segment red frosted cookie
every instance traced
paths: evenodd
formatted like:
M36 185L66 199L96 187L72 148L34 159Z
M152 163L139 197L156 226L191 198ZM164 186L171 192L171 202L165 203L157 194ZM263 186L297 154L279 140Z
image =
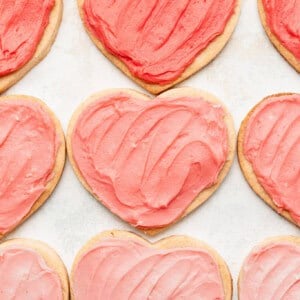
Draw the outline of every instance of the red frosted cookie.
M235 150L235 133L230 115L218 100L212 95L189 88L182 88L169 91L152 100L146 95L130 90L110 90L94 95L76 111L70 123L67 137L68 151L71 162L77 175L86 188L111 211L130 224L149 233L156 233L158 229L164 228L179 220L207 200L220 184L228 172L232 162Z
M286 237L278 237L270 239L253 249L245 261L240 273L239 284L239 300L293 300L300 299L300 283L299 279L300 269L300 237L284 236Z
M296 94L278 94L266 98L252 109L243 122L239 134L238 151L240 164L243 172L250 185L257 194L268 204L279 213L289 220L299 226L300 224L300 162L299 158L300 148L300 95Z
M114 1L94 0L78 0L80 14L87 30L92 39L102 53L127 75L150 92L156 94L184 80L202 68L215 58L228 41L237 23L240 7L240 0L206 0L196 1L190 0L176 1L158 0L130 1L118 0Z
M54 41L61 21L62 13L62 0L0 0L0 89L0 93L4 91L21 79L25 74L44 58L49 51Z
M7 300L19 299L42 300L69 300L69 288L68 275L65 267L59 256L49 247L45 244L38 241L25 239L12 239L0 244L0 299Z
M263 25L270 39L274 45L286 60L300 73L300 4L299 0L258 0L259 11Z
M65 146L64 135L59 122L47 106L41 101L33 97L21 96L8 96L0 97L0 210L0 239L6 234L14 229L40 207L47 199L52 192L60 178L63 169L65 158Z
M225 262L212 248L201 242L185 236L174 236L164 239L152 244L132 233L120 231L108 231L100 234L87 243L79 253L74 261L71 278L71 300L84 300L107 299L113 300L126 299L151 299L155 300L168 299L198 299L209 300L213 299L226 300L232 300L232 285L231 276Z

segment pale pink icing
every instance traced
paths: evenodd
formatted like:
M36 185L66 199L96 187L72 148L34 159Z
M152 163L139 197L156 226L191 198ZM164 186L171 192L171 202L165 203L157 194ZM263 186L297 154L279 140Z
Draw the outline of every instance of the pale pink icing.
M63 300L63 292L61 283L58 274L48 267L42 256L33 250L22 247L15 246L0 250L0 300Z
M224 299L224 290L220 272L217 262L214 259L206 250L197 248L193 249L189 248L162 250L151 248L131 239L114 239L110 238L102 241L82 255L74 268L72 287L76 300L85 300L106 299L115 300L126 299L137 300L146 299L161 300L165 299L214 300L220 300Z
M256 248L249 256L246 260L241 271L242 276L240 281L239 296L240 294L239 300L293 300L300 299L300 247L288 242L275 242L264 246Z
M266 16L267 25L280 42L300 61L300 21L299 23L300 15L300 0L263 0L263 4Z
M150 101L137 100L125 93L119 93L99 99L83 109L73 129L71 142L74 160L80 172L92 191L101 201L107 207L121 218L135 226L144 227L159 227L173 222L182 215L185 210L193 201L198 194L215 183L228 155L228 136L226 124L223 119L224 112L222 107L208 102L201 98L182 97L175 99L164 99L160 98Z
M55 4L55 0L0 0L0 76L5 75L17 70L26 64L33 56L43 36L45 29L49 22L50 14Z
M133 75L141 79L152 83L163 84L173 81L178 78L189 65L194 61L196 57L204 51L210 43L223 33L228 22L234 13L238 2L237 0L203 0L199 1L191 0L172 1L168 0L116 0L112 1L102 0L84 0L83 8L85 24L97 39L99 39L106 49L124 63Z
M259 105L249 119L246 129L244 143L243 147L245 156L252 166L255 174L259 182L270 196L280 211L284 210L288 211L296 222L300 225L300 161L299 157L300 149L300 95L292 94L294 95L275 96L270 98Z
M56 154L61 143L59 136L57 135L55 125L49 114L41 104L28 100L23 100L21 96L19 100L0 100L0 162L1 166L0 171L0 233L6 233L15 227L26 215L44 191L48 182L52 179L54 166L56 161Z

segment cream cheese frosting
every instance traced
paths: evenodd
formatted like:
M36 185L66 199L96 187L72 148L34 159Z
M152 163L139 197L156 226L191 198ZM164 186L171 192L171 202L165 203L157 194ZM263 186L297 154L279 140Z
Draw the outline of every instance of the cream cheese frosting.
M104 46L108 51L123 62L134 76L151 83L164 84L172 82L180 76L183 72L212 41L223 33L228 22L234 13L237 5L237 0L202 0L198 1L190 0L173 1L167 0L144 0L140 1L124 0L107 1L101 0L85 0L83 4L83 15L84 21L89 30Z
M113 95L101 97L83 108L78 117L71 133L71 142L72 156L79 171L91 190L104 205L124 220L137 227L154 228L165 226L177 220L194 200L200 192L216 183L220 172L227 158L229 150L228 141L228 131L224 119L225 113L222 107L206 101L200 97L158 98L151 101L136 99L128 93L117 93Z
M78 262L74 267L73 272L73 279L72 283L73 287L74 299L79 300L110 299L110 300L129 299L151 299L155 300L170 299L183 299L222 300L225 298L223 285L219 268L217 263L214 259L206 250L198 248L192 248L156 249L146 246L139 242L132 239L124 239L118 238L112 239L108 238L103 240L81 255Z
M0 250L0 299L13 300L62 300L63 298L62 286L58 274L48 267L42 256L33 250L22 247L8 247Z
M300 95L294 94L289 95L282 95L270 97L257 106L248 121L245 132L243 147L243 151L246 158L251 164L254 172L259 182L272 199L279 211L283 210L288 211L295 222L300 226L300 162L299 158L300 148Z
M278 241L256 248L249 256L246 260L242 269L239 290L240 300L293 300L300 299L300 246L284 241Z
M0 233L4 234L8 232L13 228L28 214L32 207L46 189L47 184L54 176L53 172L56 161L56 156L58 149L62 142L58 136L54 122L49 114L38 101L24 100L21 95L18 100L0 100L0 160L1 164L0 173Z
M266 22L271 31L282 44L285 48L289 50L299 61L300 59L300 0L262 0L263 5L266 17Z
M3 76L13 72L19 69L23 66L33 57L35 52L49 22L50 14L55 4L55 0L0 0L0 76Z

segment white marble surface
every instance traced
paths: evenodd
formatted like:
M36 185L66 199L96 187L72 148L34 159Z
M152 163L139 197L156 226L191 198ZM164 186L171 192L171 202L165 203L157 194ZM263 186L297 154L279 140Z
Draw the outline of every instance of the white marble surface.
M279 92L300 92L300 77L285 61L272 46L265 34L260 23L255 0L244 0L240 20L236 30L228 45L213 63L188 80L183 85L204 89L213 93L226 103L234 118L236 129L248 111L266 95ZM75 0L65 0L64 16L58 37L49 55L22 80L9 90L5 94L29 94L43 99L55 112L66 129L72 113L79 104L92 93L106 88L121 87L141 89L137 86L108 61L94 46L85 32L79 17ZM236 286L238 273L243 260L254 245L269 236L289 234L299 235L298 229L275 213L259 199L249 187L243 177L236 159L233 167L223 185L207 202L190 216L152 240L175 234L185 234L205 241L217 249L227 262L233 275L236 300ZM118 219L89 195L81 185L67 162L62 178L56 190L45 205L25 223L8 237L25 237L39 239L48 243L56 249L70 269L74 256L83 244L94 235L104 230L113 229L133 229Z

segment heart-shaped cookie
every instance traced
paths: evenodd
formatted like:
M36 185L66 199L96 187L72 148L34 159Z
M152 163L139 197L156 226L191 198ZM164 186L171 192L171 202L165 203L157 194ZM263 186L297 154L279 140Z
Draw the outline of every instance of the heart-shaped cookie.
M18 81L47 55L55 39L61 20L63 7L62 0L0 0L0 94Z
M178 1L158 0L129 1L119 0L115 1L93 0L78 0L79 9L81 17L90 37L103 54L128 76L140 85L152 93L157 94L186 79L212 61L223 48L229 39L237 23L240 7L240 0L218 0L198 1L190 0Z
M209 94L190 88L181 88L168 91L150 102L150 97L132 90L118 89L105 91L89 98L74 114L70 123L67 136L68 153L76 174L85 187L112 212L130 224L150 234L168 226L185 216L208 199L220 184L230 169L235 151L235 135L232 120L228 112L216 98Z
M27 96L20 95L18 96L8 96L0 97L0 210L0 239L6 234L14 229L40 207L47 199L52 192L59 180L63 169L65 158L65 146L64 135L59 122L47 106L41 101L35 98Z
M293 300L300 299L300 283L299 279L300 269L300 237L285 236L269 239L253 249L245 261L241 270L239 280L239 300Z
M73 265L71 277L71 300L115 299L151 299L155 300L172 299L201 299L210 300L214 299L227 300L232 299L232 285L231 276L226 264L216 251L200 241L184 236L174 236L163 239L153 244L132 233L123 231L107 231L97 236L87 243L77 255Z
M300 73L300 21L299 23L300 15L300 4L299 0L258 0L258 4L261 20L267 34L271 41L285 59Z
M69 282L67 272L63 262L53 249L41 242L27 239L11 239L0 244L0 298L4 300L22 299L39 300L69 300Z
M300 177L299 179L300 165L299 155L300 147L300 95L296 94L278 94L266 98L252 109L243 122L240 129L238 141L238 153L240 165L247 181L255 192L269 205L280 214L298 226L300 225Z

